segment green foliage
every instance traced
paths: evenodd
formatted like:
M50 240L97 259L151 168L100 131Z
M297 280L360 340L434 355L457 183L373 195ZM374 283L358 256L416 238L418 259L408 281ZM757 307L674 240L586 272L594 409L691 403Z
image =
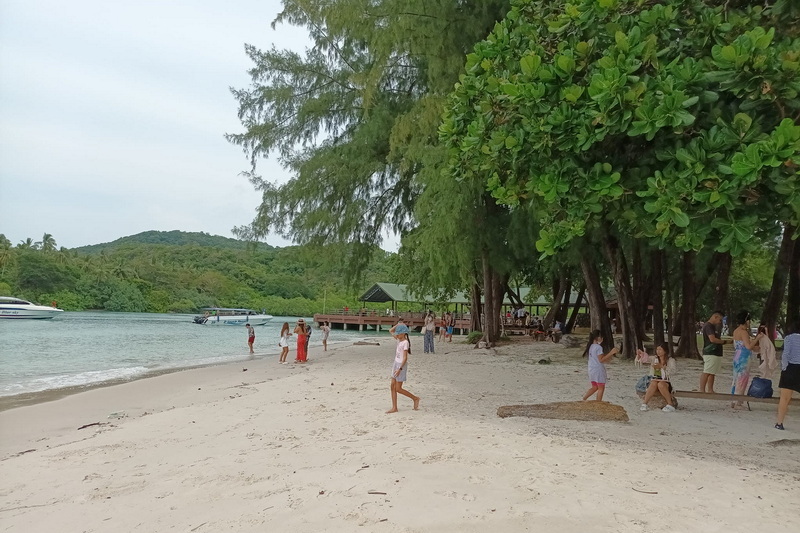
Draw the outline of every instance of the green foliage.
M483 333L480 331L470 331L468 335L467 334L466 343L469 344L475 344L483 337Z
M460 180L482 179L497 201L513 207L530 203L541 227L535 247L544 255L553 255L575 239L611 224L618 233L646 239L654 246L696 251L704 247L737 255L755 249L754 233L764 228L776 229L778 221L800 222L800 128L793 119L800 109L800 41L797 31L800 13L783 2L770 7L688 0L667 0L662 2L575 0L571 2L516 0L506 19L467 57L466 70L453 94L439 134L449 149L449 172Z
M103 308L109 311L122 312L144 312L148 310L148 305L140 291L132 284L125 282L116 282L107 300L103 303Z
M269 249L273 247L263 243L252 243L202 232L186 232L174 230L172 231L147 231L135 235L123 237L108 243L90 245L74 248L74 252L89 254L98 254L102 252L108 252L132 244L158 244L178 246L192 245L225 249L243 250L251 246L255 246L259 249Z
M251 180L264 199L253 224L238 229L240 237L254 238L275 230L301 244L346 242L357 246L360 252L350 256L351 271L359 272L387 229L403 234L413 227L412 210L420 188L416 178L422 167L440 159L436 133L446 94L457 80L465 52L487 33L508 8L509 0L462 1L448 0L382 0L371 2L360 0L284 0L284 10L274 23L288 23L307 29L314 44L304 55L273 49L264 52L248 45L246 51L253 63L251 88L233 91L239 103L239 116L245 132L227 136L230 141L244 148L252 163ZM258 158L278 154L293 178L280 186L263 179L255 173Z
M741 310L749 310L756 318L760 318L759 313L763 309L770 291L775 264L775 253L771 250L758 250L735 260L731 271L729 300L731 313L735 314ZM779 312L779 316L784 314Z
M42 252L26 250L18 253L16 260L17 268L16 284L23 291L30 291L35 290L49 292L55 291L72 286L77 278L75 271L57 262L53 254Z
M104 309L111 311L140 312L194 312L204 306L243 307L268 310L272 314L309 316L326 308L358 307L357 298L366 283L378 281L396 282L393 255L382 251L372 253L374 260L369 263L363 278L356 278L357 286L349 285L340 273L351 251L347 246L317 248L250 246L245 242L200 234L182 234L174 232L148 232L120 239L101 248L89 247L90 255L68 250L57 251L19 247L0 250L3 266L0 272L0 293L48 303L55 301L64 310ZM181 244L151 244L150 240L165 238ZM210 245L196 245L197 239Z

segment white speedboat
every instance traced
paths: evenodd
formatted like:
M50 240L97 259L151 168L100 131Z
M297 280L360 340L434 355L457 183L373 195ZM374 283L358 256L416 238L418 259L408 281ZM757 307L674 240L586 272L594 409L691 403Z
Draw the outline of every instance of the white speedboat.
M12 297L0 296L0 319L52 319L64 311L55 307L39 305L34 304L28 301Z
M194 323L208 325L229 325L242 326L248 323L252 326L264 325L271 320L274 316L248 309L236 308L215 308L202 308L203 315L195 316Z

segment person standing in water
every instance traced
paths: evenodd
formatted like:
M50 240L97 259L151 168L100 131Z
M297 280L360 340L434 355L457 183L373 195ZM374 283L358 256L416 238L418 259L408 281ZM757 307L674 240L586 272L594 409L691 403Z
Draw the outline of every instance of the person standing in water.
M391 388L392 408L386 412L388 414L398 412L397 401L398 393L407 397L413 400L413 409L418 411L420 401L419 397L404 389L403 385L407 378L408 357L411 353L410 340L408 335L409 329L406 325L401 323L394 326L390 329L390 334L395 337L397 344L391 375Z
M254 351L253 347L255 339L255 332L254 328L249 324L251 323L246 323L245 327L246 326L248 334L248 341L247 341L249 348L249 353L254 355Z

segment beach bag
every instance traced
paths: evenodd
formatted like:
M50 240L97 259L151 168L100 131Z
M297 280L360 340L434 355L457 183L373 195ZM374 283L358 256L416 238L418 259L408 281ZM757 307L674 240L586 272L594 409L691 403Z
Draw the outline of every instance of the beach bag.
M636 384L635 389L637 393L645 394L649 386L652 376L648 375L644 375L638 380Z
M759 398L769 398L773 397L772 381L768 379L758 377L754 377L748 391L748 396Z

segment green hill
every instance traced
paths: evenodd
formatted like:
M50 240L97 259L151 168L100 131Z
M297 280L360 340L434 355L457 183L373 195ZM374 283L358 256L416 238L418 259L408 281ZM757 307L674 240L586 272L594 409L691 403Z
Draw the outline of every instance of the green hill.
M103 251L107 252L131 244L156 244L178 246L192 245L225 249L246 249L251 243L231 238L200 232L185 232L177 230L171 231L148 231L133 235L120 238L111 242L84 246L72 249L80 253L91 254L98 254ZM257 249L268 249L273 247L263 243L256 243Z
M327 308L357 307L357 298L367 286L377 281L397 282L395 254L381 251L365 255L363 250L348 246L305 247L293 246L280 248L261 244L255 246L243 241L202 233L149 231L102 244L71 249L38 246L3 247L0 268L0 292L42 302L56 301L65 310L101 309L111 311L146 312L196 312L199 308L213 306L264 309L275 315L309 315ZM348 277L346 267L354 257L374 257L358 280Z

